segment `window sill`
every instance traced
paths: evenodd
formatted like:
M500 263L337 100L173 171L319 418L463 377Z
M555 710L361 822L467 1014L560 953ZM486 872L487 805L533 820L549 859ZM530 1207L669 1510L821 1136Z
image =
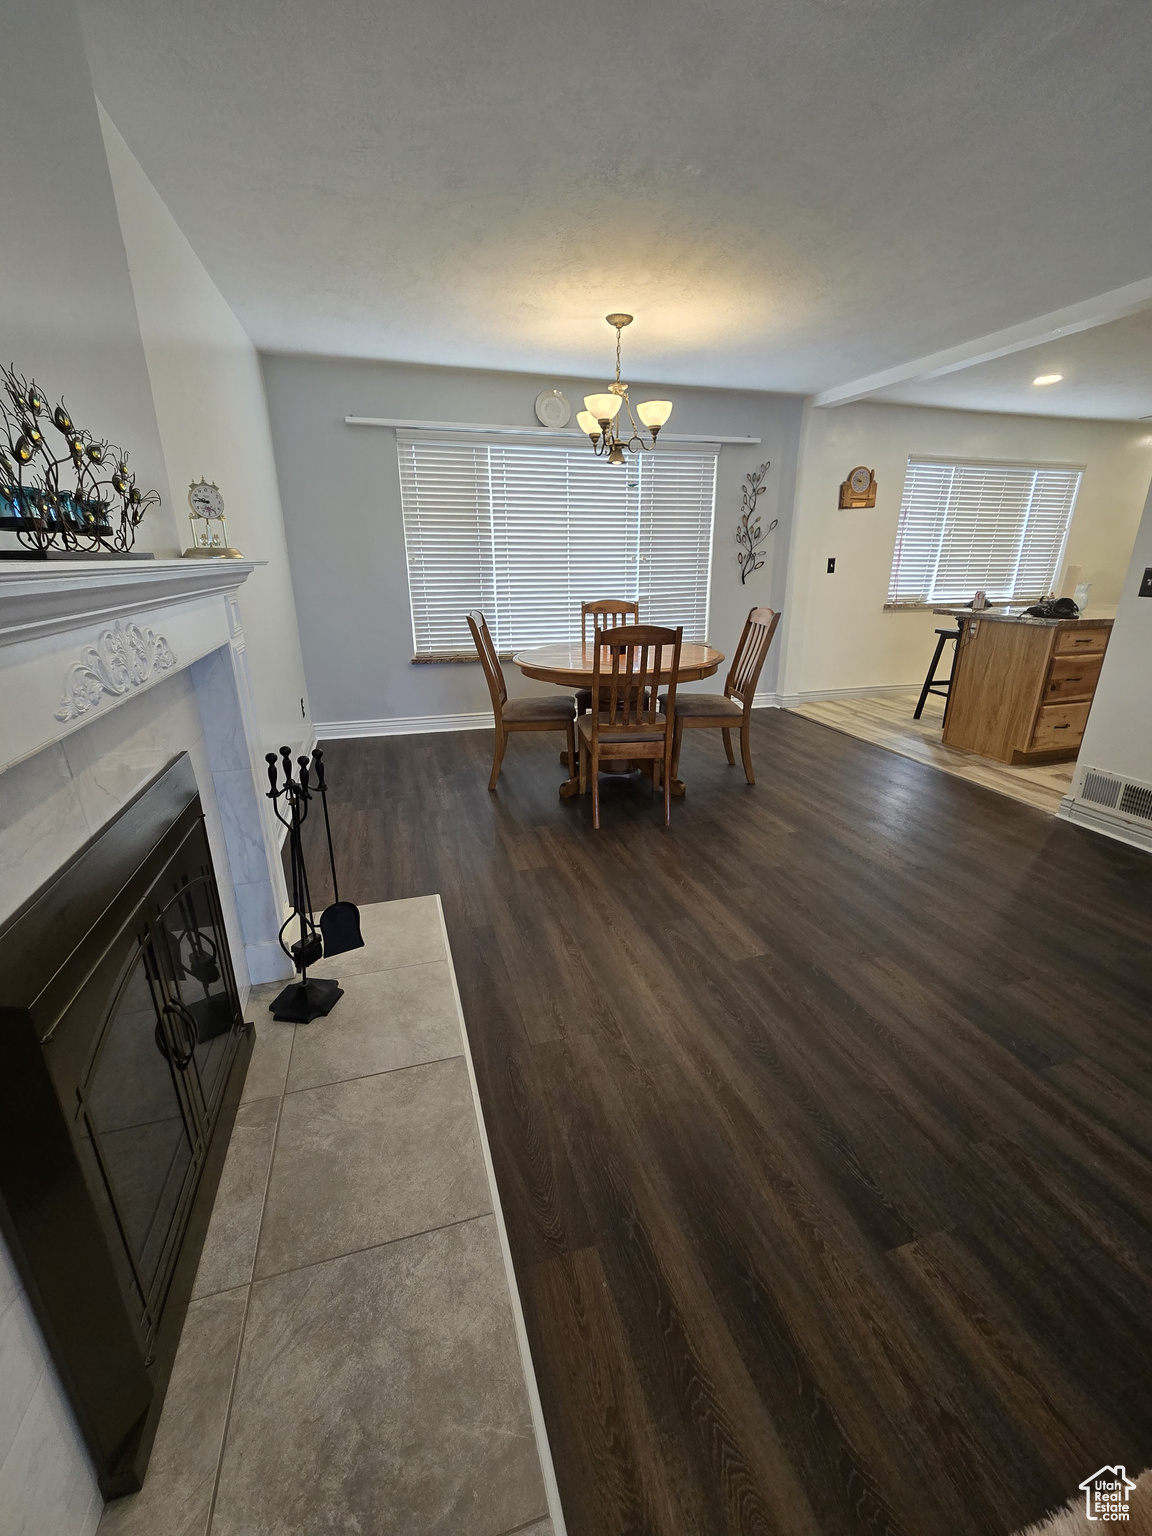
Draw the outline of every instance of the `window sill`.
M476 651L466 652L430 653L412 655L411 664L416 665L428 665L465 663L478 664L480 659ZM511 662L513 655L512 651L498 652L499 661L504 662Z

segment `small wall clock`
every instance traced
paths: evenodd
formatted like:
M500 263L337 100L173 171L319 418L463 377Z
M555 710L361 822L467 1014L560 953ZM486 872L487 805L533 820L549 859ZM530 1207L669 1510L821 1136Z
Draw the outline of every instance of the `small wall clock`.
M840 485L839 508L844 509L871 508L875 506L877 486L874 471L864 466L859 466L852 469L844 482Z

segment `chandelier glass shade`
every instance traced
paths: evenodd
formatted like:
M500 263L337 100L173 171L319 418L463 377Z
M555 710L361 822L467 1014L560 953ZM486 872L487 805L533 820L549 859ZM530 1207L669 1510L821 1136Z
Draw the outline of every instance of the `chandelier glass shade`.
M637 452L654 448L659 432L671 415L673 406L671 401L653 400L639 403L634 414L628 394L628 386L620 377L621 332L634 318L629 314L615 313L607 316L606 321L616 329L616 377L607 392L587 396L584 400L585 410L577 414L578 425L589 436L595 453L606 458L609 463L625 463L624 451ZM641 432L641 424L647 431L647 437Z

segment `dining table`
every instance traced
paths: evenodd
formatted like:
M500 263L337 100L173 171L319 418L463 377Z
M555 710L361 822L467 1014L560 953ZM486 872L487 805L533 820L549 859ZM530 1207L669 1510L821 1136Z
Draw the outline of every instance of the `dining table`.
M575 640L564 642L555 642L514 652L512 661L526 677L572 690L592 687L595 658L595 642ZM683 642L676 686L714 675L725 658L722 652L704 644ZM663 647L659 677L648 676L646 682L658 687L667 684L671 677L672 647ZM569 798L579 793L578 763L567 763L570 777L560 785L560 798ZM685 792L682 780L672 779L671 787L672 796L683 796ZM601 676L602 687L611 668L602 661Z

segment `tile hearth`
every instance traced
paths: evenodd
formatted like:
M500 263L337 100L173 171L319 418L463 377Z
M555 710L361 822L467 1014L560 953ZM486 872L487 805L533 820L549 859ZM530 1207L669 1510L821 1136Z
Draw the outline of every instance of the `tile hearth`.
M364 908L365 948L316 968L339 976L347 994L327 1020L296 1026L273 1022L266 1006L279 984L254 990L245 1014L256 1022L257 1040L145 1488L106 1507L99 1536L309 1536L351 1530L412 1536L553 1536L465 1055L462 1029L438 899L425 897Z

